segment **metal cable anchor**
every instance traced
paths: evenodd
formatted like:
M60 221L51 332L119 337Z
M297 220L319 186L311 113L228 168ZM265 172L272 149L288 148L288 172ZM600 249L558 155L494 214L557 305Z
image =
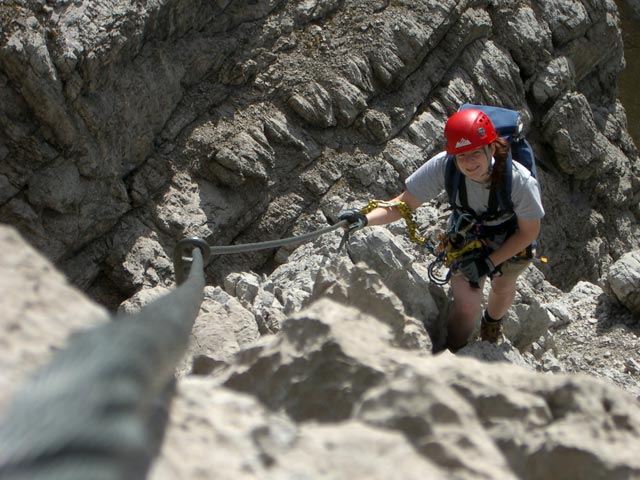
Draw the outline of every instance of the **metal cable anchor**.
M210 247L204 239L197 237L189 237L181 240L177 243L174 249L173 258L174 267L176 282L179 285L185 281L189 274L193 258L192 258L191 254L194 248L198 248L201 252L203 259L203 265L206 266L209 259L211 250Z

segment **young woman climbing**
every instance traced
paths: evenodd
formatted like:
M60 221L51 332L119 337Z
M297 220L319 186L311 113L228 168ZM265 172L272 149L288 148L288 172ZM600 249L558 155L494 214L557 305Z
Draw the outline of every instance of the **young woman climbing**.
M489 276L491 280L491 288L481 322L481 339L496 343L501 335L501 320L514 302L517 278L530 263L532 244L538 236L544 212L538 183L527 168L515 161L511 162L509 142L498 135L488 115L479 109L469 108L451 115L445 125L446 150L432 157L406 179L406 189L390 202L403 202L413 211L445 190L450 191L453 173L459 178L449 225L463 233L460 249L469 241L479 239L483 246L462 256L452 269L451 282L452 305L448 318L446 347L454 352L466 345L482 308L484 280ZM339 219L348 221L351 229L361 228L367 225L384 225L402 218L399 209L394 207L377 207L365 215L354 209L339 214ZM507 178L510 182L510 198L505 200L499 193L504 192Z

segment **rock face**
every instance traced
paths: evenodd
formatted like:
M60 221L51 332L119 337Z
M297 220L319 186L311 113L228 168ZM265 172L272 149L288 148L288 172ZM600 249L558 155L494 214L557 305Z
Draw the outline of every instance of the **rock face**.
M198 235L215 244L265 240L319 224L348 204L361 205L371 197L387 198L399 192L407 175L443 146L442 129L445 118L463 102L490 103L518 109L525 115L530 136L542 162L543 197L547 211L541 242L550 260L543 272L551 282L568 290L578 279L599 280L618 257L638 246L638 154L626 130L625 111L616 99L615 81L624 64L615 5L611 1L443 2L285 2L273 0L221 2L161 1L135 5L128 2L34 2L23 0L1 6L0 61L1 122L0 219L13 225L69 275L72 281L112 308L144 287L170 285L171 265L167 253L182 236ZM208 273L218 284L231 271L262 268L273 256L269 251L213 260Z
M633 10L639 19L640 17L640 1L636 0L626 0L626 3L630 5L633 9Z
M0 5L0 221L15 226L1 228L4 315L0 319L3 347L0 412L26 373L44 364L72 331L104 322L108 314L66 282L54 265L91 298L112 309L133 313L174 287L173 248L182 237L198 236L215 245L255 242L305 233L326 225L339 211L398 194L406 177L442 147L445 118L466 101L520 109L537 154L546 212L540 246L550 263L532 265L519 282L515 304L504 321L504 342L493 346L476 340L455 355L430 353L442 346L449 291L429 281L430 254L410 244L402 223L352 233L347 252L339 249L341 234L335 231L305 244L213 258L206 269L208 284L186 356L177 366L178 389L163 450L149 478L353 478L356 472L370 478L639 479L640 413L640 342L638 335L639 161L615 87L624 59L615 4L611 0L496 1L239 1L158 0L151 2L17 0ZM422 233L432 240L443 227L444 199L436 199L416 212Z

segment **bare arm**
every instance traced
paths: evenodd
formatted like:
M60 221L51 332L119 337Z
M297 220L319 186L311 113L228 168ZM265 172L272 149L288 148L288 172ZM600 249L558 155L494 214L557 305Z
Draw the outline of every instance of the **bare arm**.
M518 229L513 235L508 238L502 246L488 256L493 264L497 266L520 252L532 243L537 237L540 231L541 221L537 220L530 221L518 219Z
M378 207L367 214L368 225L384 225L400 219L401 215L398 209L393 207ZM399 195L391 200L391 202L400 201L404 202L413 210L417 209L423 202L419 200L408 191L404 191Z

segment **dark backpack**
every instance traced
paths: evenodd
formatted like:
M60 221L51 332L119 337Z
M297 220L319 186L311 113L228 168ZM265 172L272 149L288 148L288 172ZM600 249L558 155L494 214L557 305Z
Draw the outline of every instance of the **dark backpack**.
M490 193L488 209L483 215L479 216L469 207L466 196L466 188L463 175L456 166L453 155L448 156L445 175L445 186L450 204L455 211L460 209L456 202L459 193L463 211L470 213L481 221L494 219L499 217L505 213L514 211L511 197L512 187L512 161L514 160L523 165L530 171L533 177L537 179L536 159L531 146L522 133L523 126L520 120L519 112L505 108L490 106L469 104L465 104L460 107L460 111L471 108L480 110L489 116L499 136L509 141L511 148L511 152L507 160L505 185L497 187L493 186Z

